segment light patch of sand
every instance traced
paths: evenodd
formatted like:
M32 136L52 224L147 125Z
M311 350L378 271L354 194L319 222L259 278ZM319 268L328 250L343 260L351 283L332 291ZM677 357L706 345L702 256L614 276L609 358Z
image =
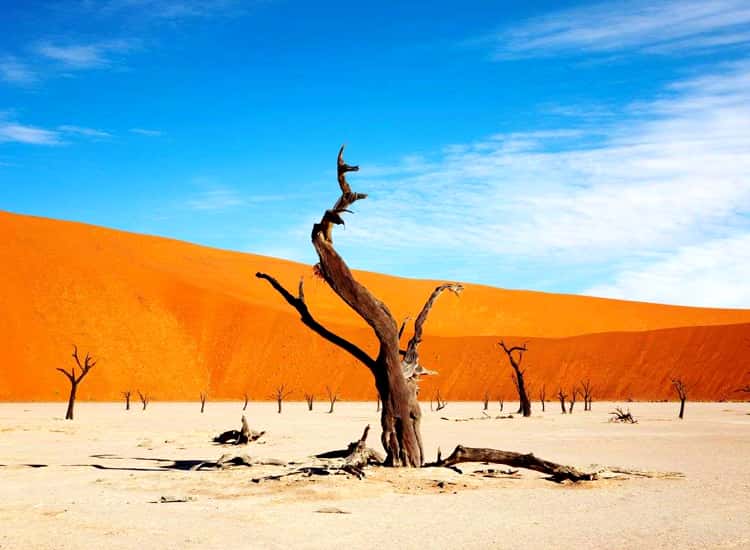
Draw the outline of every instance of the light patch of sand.
M519 479L489 479L470 473L481 466L464 465L463 476L448 469L395 470L370 468L364 481L345 476L294 478L253 483L251 479L283 471L279 467L263 466L223 471L183 471L161 468L176 460L212 460L235 449L212 445L210 438L218 432L239 427L241 404L208 402L205 414L199 414L199 403L152 403L147 411L124 411L121 403L78 403L75 422L63 421L64 403L0 404L0 548L376 548L604 547L609 548L749 548L750 524L746 521L750 486L750 403L688 403L685 421L676 420L677 403L627 403L639 423L631 426L607 422L613 404L594 402L594 411L561 416L553 403L529 419L447 422L440 416L465 417L482 415L480 403L451 403L441 412L424 411L423 434L430 459L439 445L446 454L458 443L534 453L542 458L585 468L592 463L685 473L684 480L632 479L561 486L544 480L539 473L523 471ZM338 403L334 414L326 414L322 402L310 413L304 403L289 402L279 416L273 403L250 403L247 413L252 428L268 430L263 442L240 449L253 457L305 461L315 453L342 447L359 436L365 423L372 424L370 444L379 448L379 422L374 403ZM159 503L161 496L184 498L187 502ZM514 410L514 404L506 403L505 412Z

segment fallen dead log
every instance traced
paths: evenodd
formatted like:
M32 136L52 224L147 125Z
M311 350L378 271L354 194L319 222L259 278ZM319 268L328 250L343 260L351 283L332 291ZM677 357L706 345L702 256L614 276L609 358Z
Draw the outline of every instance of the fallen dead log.
M562 465L537 458L531 453L527 454L484 448L472 448L458 445L448 457L443 460L439 450L436 462L425 465L429 467L452 467L457 464L469 462L502 464L516 468L528 469L548 474L552 480L557 482L570 481L576 482L583 481L592 481L598 479L598 474L594 472L582 472L570 466Z
M229 430L224 432L213 438L214 443L225 444L240 445L255 441L261 437L267 432L263 431L258 432L250 429L247 422L246 417L242 414L241 423L241 430Z
M622 408L618 407L615 410L609 413L612 417L608 420L611 422L628 423L634 424L638 422L636 419L634 419L629 410L623 412Z
M507 419L511 419L515 416L511 414L505 415L500 415L494 416L487 414L483 412L483 417L467 417L463 418L445 417L440 417L441 420L448 421L460 422L480 420Z

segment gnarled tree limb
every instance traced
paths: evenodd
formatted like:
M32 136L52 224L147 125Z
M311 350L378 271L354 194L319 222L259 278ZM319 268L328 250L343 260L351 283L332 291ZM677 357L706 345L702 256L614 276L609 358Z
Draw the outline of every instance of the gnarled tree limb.
M305 301L303 287L303 280L301 279L299 285L299 294L297 298L288 291L272 276L261 272L257 272L255 277L267 280L275 290L284 297L287 302L299 312L301 321L309 328L325 339L349 353L372 370L376 362L369 355L356 345L332 332L316 320L311 314Z

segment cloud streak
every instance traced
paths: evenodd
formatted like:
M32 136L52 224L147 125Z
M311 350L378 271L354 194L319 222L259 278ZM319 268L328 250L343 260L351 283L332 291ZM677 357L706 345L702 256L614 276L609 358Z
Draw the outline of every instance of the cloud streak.
M744 0L671 0L656 3L643 0L586 5L558 11L522 22L517 26L503 30L485 39L495 45L495 54L498 59L508 59L529 57L588 54L613 54L627 50L653 54L683 54L687 52L703 52L721 48L750 45L750 7Z
M54 131L32 126L24 125L12 122L4 122L0 121L0 143L15 143L35 145L62 145L59 132Z
M112 62L112 56L132 51L135 47L135 42L131 40L110 40L100 42L84 44L57 44L50 42L44 42L37 45L34 49L38 55L58 63L69 70L78 70L98 68L109 66Z

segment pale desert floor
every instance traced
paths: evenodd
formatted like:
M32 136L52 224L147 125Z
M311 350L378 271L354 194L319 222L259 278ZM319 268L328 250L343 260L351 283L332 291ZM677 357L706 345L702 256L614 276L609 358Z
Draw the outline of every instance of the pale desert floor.
M685 420L676 420L676 403L628 403L639 424L625 425L607 423L612 404L595 402L593 412L576 411L572 416L561 415L555 402L529 419L450 422L439 418L481 416L480 403L451 403L439 414L424 406L423 435L430 460L439 445L447 455L457 443L533 453L542 458L585 468L593 464L685 473L684 479L627 479L561 485L545 480L541 474L522 470L521 478L487 478L470 472L488 466L462 465L463 475L447 469L396 470L370 469L364 481L341 475L255 482L251 479L282 471L281 467L263 466L217 471L186 471L164 468L176 460L213 460L238 448L215 446L210 438L218 432L239 427L241 404L209 402L201 415L198 403L152 403L144 413L137 404L127 413L121 403L78 403L74 422L62 420L65 403L0 404L0 548L430 548L750 548L750 403L688 403ZM334 415L325 414L327 403L319 402L311 413L302 402L287 402L282 415L275 413L275 403L250 403L247 413L252 428L268 430L261 443L253 443L239 450L253 456L306 462L312 454L341 447L358 438L367 422L374 426L369 442L379 449L379 419L374 403L338 403ZM159 503L162 496L188 498L187 502Z

